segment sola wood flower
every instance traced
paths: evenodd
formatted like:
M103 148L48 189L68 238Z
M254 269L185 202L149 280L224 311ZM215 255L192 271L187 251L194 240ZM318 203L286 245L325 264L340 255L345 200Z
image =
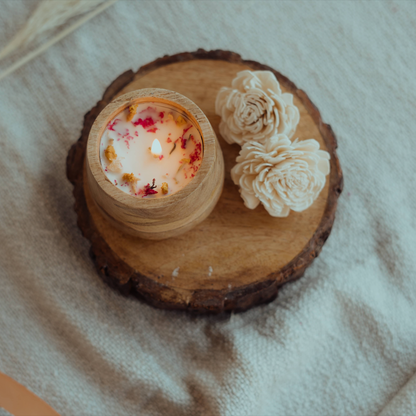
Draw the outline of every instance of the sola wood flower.
M262 143L267 139L276 134L284 134L291 138L295 132L299 119L299 110L293 103L293 95L288 93L282 93L279 83L273 73L269 71L251 71L245 70L238 73L236 78L232 82L232 88L222 87L218 94L216 101L216 114L222 117L219 127L220 133L229 144L236 143L242 146L247 141L257 141Z
M330 169L329 161L330 157L328 152L319 149L319 143L313 139L291 142L286 135L276 135L267 140L263 144L253 141L244 144L237 159L237 163L231 171L231 176L235 184L239 185L241 197L248 208L253 209L261 202L270 215L276 217L285 217L289 215L290 210L299 212L308 208L315 200L323 188Z

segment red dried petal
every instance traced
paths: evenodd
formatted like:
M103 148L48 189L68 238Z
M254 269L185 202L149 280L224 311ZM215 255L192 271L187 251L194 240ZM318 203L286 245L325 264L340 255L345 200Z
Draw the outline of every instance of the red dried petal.
M144 119L144 120L140 118L135 122L132 123L136 126L140 125L145 129L154 125L155 123L152 118L153 117L148 117Z
M155 186L155 179L153 179L152 183L152 187L149 183L144 187L143 193L144 193L143 197L153 194L157 194L158 192L153 189Z
M109 122L107 127L109 131L110 130L115 131L114 128L115 125L120 121L121 121L120 119L116 119L112 122Z
M202 151L202 146L200 142L198 144L197 142L195 149L190 155L191 163L190 161L191 166L195 161L200 160L201 153Z
M189 126L183 130L183 133L181 137L180 136L181 144L181 148L186 149L186 145L187 141L184 137L185 133L191 128L192 128L192 124L191 126Z

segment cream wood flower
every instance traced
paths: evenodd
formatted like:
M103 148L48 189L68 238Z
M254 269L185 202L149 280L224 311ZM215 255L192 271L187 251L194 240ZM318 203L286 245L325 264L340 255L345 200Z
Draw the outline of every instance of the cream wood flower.
M231 176L234 183L240 186L240 194L247 208L254 209L261 202L270 215L276 217L285 217L289 215L290 210L300 212L311 206L325 185L326 177L330 170L329 153L319 149L319 143L313 139L291 142L286 135L280 134L267 139L264 144L254 141L246 142L243 146L237 159L237 164L231 169Z
M278 134L284 134L291 138L295 131L299 121L299 110L293 103L293 95L288 93L282 93L279 82L271 71L253 71L245 70L238 73L236 78L232 82L232 88L222 87L216 98L216 114L222 117L219 127L220 133L229 144L236 143L242 146L247 141L257 141L263 143L266 139Z

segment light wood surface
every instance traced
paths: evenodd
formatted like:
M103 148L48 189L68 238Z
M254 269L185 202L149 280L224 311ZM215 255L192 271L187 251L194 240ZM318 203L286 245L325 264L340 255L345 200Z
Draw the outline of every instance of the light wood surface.
M220 145L214 132L207 118L198 106L186 97L178 93L166 89L148 88L139 87L116 98L104 108L95 121L89 133L86 156L86 176L90 194L101 214L115 227L123 233L147 239L158 240L177 236L191 229L205 219L211 212L220 197L223 188L224 174L224 163ZM173 194L166 197L154 199L145 199L127 194L116 187L109 180L102 169L99 153L100 141L105 129L110 121L129 106L136 104L150 101L155 103L168 104L187 116L198 130L203 141L203 157L201 165L192 181L185 187Z
M255 62L242 60L236 53L220 51L196 51L163 58L143 67L135 75L130 71L122 75L107 89L102 101L86 116L83 135L68 155L68 176L75 186L76 207L82 232L92 243L92 256L103 279L123 293L132 293L158 307L184 309L199 312L241 311L276 298L279 285L302 276L305 269L319 253L331 230L335 215L337 199L342 190L342 173L336 153L336 140L330 127L322 122L319 112L306 95L284 76L274 71L284 91L294 94L294 102L299 109L301 118L295 136L301 139L315 138L331 156L331 171L324 189L312 207L301 213L291 212L288 218L273 218L260 206L254 210L247 209L230 177L230 170L240 149L239 145L229 145L219 136L218 125L220 120L214 111L215 98L220 87L229 85L238 72L244 69L272 69ZM82 174L75 172L82 162L86 135L101 106L112 98L140 88L162 88L174 90L194 101L207 116L219 139L225 162L225 178L224 189L218 204L206 220L182 236L162 241L148 241L123 234L109 224L97 210ZM171 275L179 267L178 276Z
M22 385L3 373L0 373L0 408L4 409L14 416L58 416L60 415L41 399Z

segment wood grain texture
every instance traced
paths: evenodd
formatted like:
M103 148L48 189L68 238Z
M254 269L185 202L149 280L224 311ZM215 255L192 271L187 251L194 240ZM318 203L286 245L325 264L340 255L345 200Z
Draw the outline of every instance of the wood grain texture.
M224 175L224 164L222 152L215 133L207 118L200 108L189 99L178 93L164 89L145 88L129 92L112 100L97 117L91 129L88 137L85 169L85 176L90 194L100 212L111 224L122 232L138 237L155 240L159 240L177 236L191 229L205 219L211 212L217 203L223 189ZM164 198L152 199L137 198L122 191L111 183L102 169L99 153L101 138L109 122L121 112L131 105L153 101L153 103L168 104L179 112L187 116L198 130L203 141L203 157L201 165L192 181L185 187L177 192Z
M245 61L233 52L199 50L193 53L184 53L159 59L143 67L135 74L131 71L122 74L106 91L101 101L86 115L81 138L70 150L67 160L67 176L74 185L75 209L78 215L78 224L84 235L91 243L91 255L102 278L122 293L134 295L157 307L202 312L242 311L275 298L280 286L302 276L305 270L319 254L332 229L338 198L342 191L343 177L336 151L337 143L331 127L323 122L317 109L302 90L297 89L292 82L270 67L251 61ZM224 190L218 203L209 217L195 228L179 237L161 241L147 241L120 233L103 218L92 201L82 168L87 137L92 124L99 113L111 99L127 92L146 87L175 90L194 101L206 114L218 136L224 156L225 166ZM245 208L236 186L231 182L230 171L240 150L239 146L226 144L218 133L219 118L214 111L215 98L220 87L231 83L237 72L244 69L259 70L271 70L280 82L283 91L292 93L301 117L295 136L301 139L315 138L331 156L331 171L324 189L314 204L302 213L291 212L288 218L272 218L262 207L252 210ZM179 275L175 278L171 273L179 266Z

